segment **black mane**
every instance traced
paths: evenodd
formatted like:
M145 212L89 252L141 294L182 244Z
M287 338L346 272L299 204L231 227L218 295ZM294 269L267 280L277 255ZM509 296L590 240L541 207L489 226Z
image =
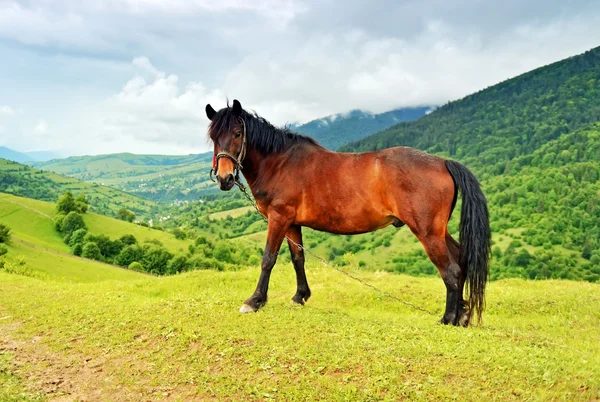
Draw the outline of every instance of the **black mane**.
M316 140L310 137L293 132L289 127L285 126L281 128L276 127L264 118L255 113L249 113L244 110L240 116L244 121L246 128L248 146L256 149L263 154L281 153L286 151L295 144L304 143L320 146ZM210 138L214 141L224 134L233 131L237 118L229 104L228 107L217 112L210 124L208 132Z

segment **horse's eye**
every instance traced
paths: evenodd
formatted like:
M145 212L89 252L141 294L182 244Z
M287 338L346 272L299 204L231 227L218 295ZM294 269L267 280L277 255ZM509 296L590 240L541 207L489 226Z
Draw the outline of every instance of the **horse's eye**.
M241 136L241 132L236 132L235 134L235 138L239 138Z

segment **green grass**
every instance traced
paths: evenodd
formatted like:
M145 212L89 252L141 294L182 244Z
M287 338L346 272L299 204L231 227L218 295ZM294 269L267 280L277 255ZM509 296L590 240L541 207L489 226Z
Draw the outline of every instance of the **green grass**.
M245 214L249 211L255 212L253 211L255 211L254 207L250 206L246 206L248 207L242 207L224 211L214 213L209 215L210 220L211 219L218 220L228 218L226 217L230 216L233 218L235 218Z
M28 344L36 338L36 348L25 346L14 357L38 355L50 360L35 361L26 366L27 374L37 377L62 375L76 387L58 389L53 398L76 389L82 397L100 391L105 398L138 399L321 400L397 400L401 399L518 400L589 400L600 397L599 285L565 281L538 281L509 280L490 283L485 326L462 329L436 324L444 298L443 285L439 278L418 278L382 273L360 274L364 279L407 300L436 312L436 317L410 309L321 266L309 266L308 273L314 296L302 309L288 304L294 292L294 275L290 265L278 266L273 273L269 304L258 314L240 315L236 310L253 289L258 273L256 268L234 272L200 271L172 277L80 284L43 281L16 275L0 274L0 319L3 337ZM81 378L89 366L98 368L94 376Z
M25 268L29 271L31 276L46 280L58 281L74 283L85 282L95 282L107 280L130 280L138 278L144 274L100 262L92 260L77 257L70 254L38 246L34 244L22 242L18 239L14 239L8 247L9 252L6 260L10 263L15 264L22 258L25 262Z

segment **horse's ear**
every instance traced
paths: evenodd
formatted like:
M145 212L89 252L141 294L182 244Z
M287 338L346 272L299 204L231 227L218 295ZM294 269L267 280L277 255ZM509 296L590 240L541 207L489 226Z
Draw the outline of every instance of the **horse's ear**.
M208 119L212 121L217 112L216 112L210 104L207 104L205 110L206 110L206 114L208 118Z
M237 99L234 99L233 104L233 111L236 116L241 116L242 112L242 107L240 103Z

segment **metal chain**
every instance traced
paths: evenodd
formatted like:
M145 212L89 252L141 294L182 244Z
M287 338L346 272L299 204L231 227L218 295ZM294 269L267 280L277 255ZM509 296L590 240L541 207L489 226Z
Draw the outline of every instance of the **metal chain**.
M318 260L324 264L334 269L342 274L379 293L384 296L401 303L412 308L435 316L436 314L424 308L409 302L376 287L332 264L323 258L315 254L301 244L296 242L286 235L285 237L289 242ZM260 211L255 201L247 192L245 186L237 184L244 195L256 210L262 218L264 222L268 223L267 219Z

